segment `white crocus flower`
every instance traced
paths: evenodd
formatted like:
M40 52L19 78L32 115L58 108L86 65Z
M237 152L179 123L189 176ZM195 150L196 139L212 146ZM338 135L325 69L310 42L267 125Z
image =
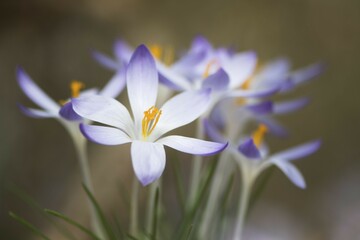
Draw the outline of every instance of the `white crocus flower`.
M217 153L223 150L228 144L211 142L192 138L174 135L161 137L166 133L181 126L188 124L196 119L207 110L210 102L210 89L204 89L197 91L189 91L178 95L169 100L160 108L156 108L156 102L159 82L156 64L149 50L144 45L140 45L135 51L128 65L126 74L128 94L132 112L133 118L130 115L129 111L119 102L109 97L99 96L80 97L72 100L73 108L76 113L85 118L109 126L101 126L81 124L81 132L89 139L100 144L109 145L115 145L131 143L131 153L133 166L136 176L144 186L150 184L160 177L165 167L166 158L165 154L164 145L186 153L201 155L209 155Z

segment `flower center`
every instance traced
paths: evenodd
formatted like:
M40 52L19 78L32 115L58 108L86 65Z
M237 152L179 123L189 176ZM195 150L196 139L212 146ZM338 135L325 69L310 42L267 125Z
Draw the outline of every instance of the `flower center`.
M151 44L149 48L152 54L156 59L161 61L167 65L171 65L174 61L174 49L171 47L163 47L157 44Z
M163 112L154 106L152 106L146 111L144 111L144 116L142 120L142 137L145 139L152 133L156 126L162 113Z
M253 140L255 145L258 147L261 145L264 139L265 134L268 132L268 128L263 124L260 124L257 129L257 130L254 131L252 135Z
M210 70L211 70L213 66L217 64L217 60L215 59L211 60L210 60L207 65L206 64L205 70L203 74L203 78L207 78L210 74Z

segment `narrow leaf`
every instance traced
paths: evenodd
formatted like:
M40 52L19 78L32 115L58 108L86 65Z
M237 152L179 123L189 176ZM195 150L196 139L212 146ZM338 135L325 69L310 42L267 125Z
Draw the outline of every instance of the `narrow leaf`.
M51 240L46 236L36 227L24 219L17 215L12 212L9 212L10 217L11 217L27 228L35 235L39 237L41 237L41 239L47 240Z

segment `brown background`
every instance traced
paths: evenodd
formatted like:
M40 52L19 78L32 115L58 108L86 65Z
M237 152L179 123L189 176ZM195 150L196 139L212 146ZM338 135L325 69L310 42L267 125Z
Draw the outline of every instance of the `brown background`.
M263 62L279 56L288 56L297 68L320 60L326 63L327 71L311 84L300 88L294 95L311 97L312 104L300 112L280 118L282 122L291 129L292 137L287 140L268 139L276 150L319 137L323 138L323 146L317 154L297 163L308 183L308 188L305 192L296 188L277 170L256 209L251 216L247 231L254 229L275 234L290 231L285 239L356 239L360 236L360 184L359 163L360 157L359 136L360 110L359 105L360 69L359 65L360 45L360 0L274 0L230 1L211 0L203 1L147 0L59 1L1 0L0 5L0 107L1 111L0 126L0 239L29 239L28 232L8 217L8 210L18 213L47 231L50 235L55 234L36 211L30 211L28 206L7 190L14 184L36 199L42 207L60 210L81 221L86 222L85 197L82 193L75 154L70 139L60 125L52 120L38 120L27 118L20 113L16 106L17 102L32 105L17 86L14 73L16 65L21 64L39 85L55 99L65 99L69 94L68 83L74 79L82 80L90 87L104 84L112 74L99 66L90 58L90 50L95 48L111 54L111 46L116 37L121 36L135 46L140 43L157 43L170 45L179 50L188 47L192 38L197 34L203 34L216 45L234 45L240 50L255 49ZM120 178L127 187L133 174L129 163L129 146L113 148L91 145L90 152L99 201L108 212L122 211L118 184ZM165 176L172 180L170 172L166 172Z

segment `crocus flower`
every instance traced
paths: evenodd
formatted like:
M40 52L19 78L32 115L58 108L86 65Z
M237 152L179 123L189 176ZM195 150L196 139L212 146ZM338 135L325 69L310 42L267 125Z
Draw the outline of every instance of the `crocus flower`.
M150 184L160 177L165 167L166 155L165 157L164 145L186 153L201 155L209 155L217 153L223 150L228 145L225 143L217 143L181 136L174 135L162 137L165 133L189 123L198 118L201 114L205 112L209 104L210 93L210 89L205 89L198 91L190 91L182 93L170 99L160 108L155 107L158 89L158 73L156 68L156 64L149 50L143 44L137 48L132 57L127 68L126 74L128 95L133 117L131 117L129 111L119 102L111 98L102 96L95 96L83 97L72 99L73 108L76 113L85 118L109 126L101 126L82 124L81 131L88 139L100 144L109 145L115 145L131 143L131 152L133 168L138 179L144 186Z
M64 104L62 105L51 98L39 87L36 84L24 70L20 67L17 68L17 80L20 87L27 96L37 105L42 109L36 109L24 107L23 105L19 104L20 109L25 115L36 118L54 118L58 119L62 122L73 121L78 121L82 119L79 116L73 112L70 104L69 100L62 101ZM115 97L119 95L123 89L125 84L125 73L124 69L118 71L104 87L101 91L94 88L83 91L79 91L84 87L84 84L78 81L73 81L70 86L71 90L71 97L74 98L83 96L94 95L99 94L104 96Z

